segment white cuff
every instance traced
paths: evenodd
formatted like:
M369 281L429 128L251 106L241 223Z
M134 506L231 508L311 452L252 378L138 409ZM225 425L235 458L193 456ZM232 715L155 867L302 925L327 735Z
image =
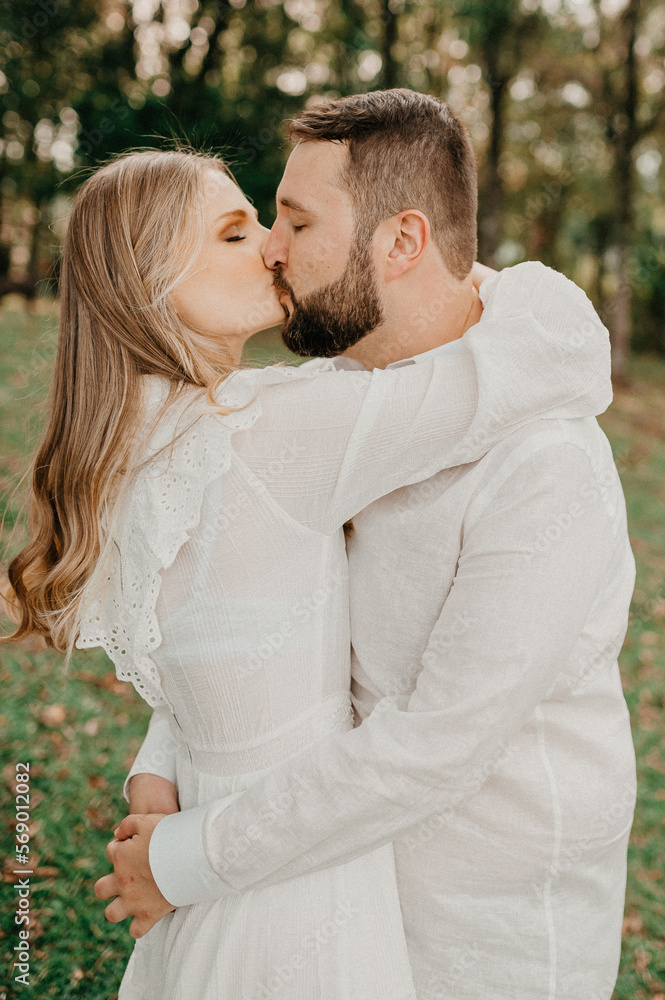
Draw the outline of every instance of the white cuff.
M216 899L228 895L237 895L237 891L231 887L217 875L209 863L203 848L202 831L208 805L202 805L176 813L167 815L158 823L152 834L149 845L149 863L153 877L160 891L173 906L180 906Z

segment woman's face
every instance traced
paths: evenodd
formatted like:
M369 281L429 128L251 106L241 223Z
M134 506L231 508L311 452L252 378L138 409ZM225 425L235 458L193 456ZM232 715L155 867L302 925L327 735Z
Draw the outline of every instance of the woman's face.
M204 243L192 273L172 290L171 301L182 321L192 329L224 341L234 361L240 360L243 343L255 333L283 323L284 315L273 280L273 272L264 265L264 253L269 231L258 222L257 213L234 182L220 171L210 168L204 173Z

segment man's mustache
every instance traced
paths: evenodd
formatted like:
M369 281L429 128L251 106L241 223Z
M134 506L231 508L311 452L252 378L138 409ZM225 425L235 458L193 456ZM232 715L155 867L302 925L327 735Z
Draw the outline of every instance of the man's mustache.
M296 302L296 298L291 285L283 275L281 270L276 269L273 278L273 283L276 289L280 292L287 292L291 298L295 306Z

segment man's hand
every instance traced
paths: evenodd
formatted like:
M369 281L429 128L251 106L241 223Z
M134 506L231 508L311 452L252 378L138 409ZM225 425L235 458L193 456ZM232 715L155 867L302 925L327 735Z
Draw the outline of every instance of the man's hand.
M132 776L128 784L129 798L129 814L143 814L158 813L166 815L179 811L177 786L170 781L160 776L148 773L139 773Z
M115 832L117 838L107 844L106 857L114 868L114 872L101 878L95 883L94 890L97 899L113 899L105 909L105 917L112 922L118 922L129 916L134 917L129 929L130 936L136 939L143 937L163 916L177 908L166 900L155 883L149 864L149 844L152 833L160 820L164 818L164 814L130 815L125 817Z
M475 262L472 267L471 272L472 283L478 290L486 279L498 273L499 272L485 265Z

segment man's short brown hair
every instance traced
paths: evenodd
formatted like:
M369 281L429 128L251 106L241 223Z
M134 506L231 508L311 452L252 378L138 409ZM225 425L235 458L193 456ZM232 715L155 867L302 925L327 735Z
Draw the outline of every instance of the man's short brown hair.
M359 226L372 233L380 222L408 209L419 209L429 218L433 240L451 274L462 280L469 272L477 254L477 169L471 144L464 125L448 106L437 98L405 89L392 89L361 94L316 104L304 110L287 124L290 141L341 141L349 147L350 159L343 178L353 195Z

